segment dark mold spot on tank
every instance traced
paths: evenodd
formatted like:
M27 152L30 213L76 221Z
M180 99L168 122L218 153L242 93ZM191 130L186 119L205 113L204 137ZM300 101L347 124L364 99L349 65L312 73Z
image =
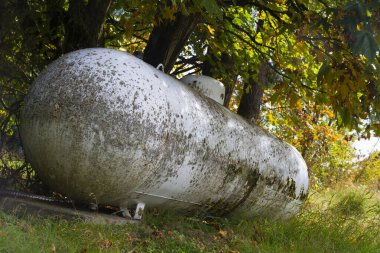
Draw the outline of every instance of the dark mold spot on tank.
M305 190L302 186L299 199L302 201L306 200L308 196L308 192L309 191Z

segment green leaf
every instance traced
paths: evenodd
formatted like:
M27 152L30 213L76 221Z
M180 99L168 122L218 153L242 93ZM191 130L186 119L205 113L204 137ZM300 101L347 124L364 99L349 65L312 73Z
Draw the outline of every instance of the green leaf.
M344 107L345 108L341 107L337 109L337 116L338 124L339 126L343 126L350 127L350 126L352 122L352 114L349 109Z
M324 76L325 76L328 71L329 65L327 61L324 61L318 72L317 77L317 84L320 85L322 81Z
M354 54L356 55L361 54L365 56L369 61L372 61L376 56L376 54L379 50L379 46L372 34L366 31L359 31L355 33L354 37L355 39L352 48Z
M329 102L329 98L327 94L323 93L319 93L315 96L317 97L315 98L317 103L320 104L325 104Z
M208 14L219 17L220 19L222 16L222 12L216 1L217 0L202 0L200 3L201 7L203 7L208 13Z

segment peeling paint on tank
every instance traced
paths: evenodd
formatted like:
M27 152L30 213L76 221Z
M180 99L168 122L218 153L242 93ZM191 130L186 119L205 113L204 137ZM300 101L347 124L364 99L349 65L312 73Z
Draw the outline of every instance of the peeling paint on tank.
M292 147L255 125L250 124L240 117L217 103L199 94L186 85L128 54L109 49L85 49L68 54L49 65L40 75L33 85L26 99L21 118L21 133L27 157L43 179L50 187L79 201L100 203L124 207L143 202L149 207L170 208L194 213L205 212L220 214L235 212L250 216L257 215L268 215L274 217L288 217L296 213L307 194L308 184L307 166L299 153Z

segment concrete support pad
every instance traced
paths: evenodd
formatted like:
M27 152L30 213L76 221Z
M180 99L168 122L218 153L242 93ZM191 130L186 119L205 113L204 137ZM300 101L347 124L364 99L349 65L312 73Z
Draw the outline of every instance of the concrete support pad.
M61 218L71 220L79 219L85 222L90 222L98 224L130 224L137 223L138 221L117 216L113 215L87 211L79 210L73 208L63 207L51 204L38 201L19 198L7 197L0 196L0 209L6 212L14 214L18 216L28 215L28 214L36 217L40 217L44 218L48 217L53 218Z

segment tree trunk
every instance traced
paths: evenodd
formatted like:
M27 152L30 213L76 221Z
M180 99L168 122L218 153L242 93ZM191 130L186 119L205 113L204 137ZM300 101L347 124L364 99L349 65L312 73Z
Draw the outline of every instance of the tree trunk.
M250 82L249 83L245 83L244 88L245 92L249 88L249 91L244 93L242 96L239 107L237 113L251 122L255 122L258 120L260 113L263 93L263 89L262 88L256 81L250 80Z
M249 86L249 91L243 94L241 100L237 113L247 119L251 122L257 122L260 116L261 111L262 99L264 93L263 86L267 81L267 73L268 67L266 62L262 61L259 71L258 78L258 82L250 78L249 83L246 83L244 87L244 92Z
M225 96L223 105L228 108L229 108L229 104L231 100L234 90L235 90L235 86L237 81L237 75L235 75L232 81L227 83L225 83Z
M160 64L163 64L166 73L170 73L174 65L176 60L183 49L191 34L200 20L200 17L197 15L189 15L187 16L177 12L175 21L166 21L154 27L152 32L149 38L148 43L145 49L144 54L143 60L148 63L155 67Z
M64 36L64 34L62 34L62 27L64 27L66 18L67 18L67 13L64 8L60 0L50 0L46 2L46 13L48 17L50 17L48 24L49 24L50 38L51 42L57 49L53 56L48 60L51 61L61 56L64 51L63 47L62 36ZM45 42L41 41L40 41L41 44ZM41 49L43 46L45 45L41 45Z
M111 4L113 0L89 0L87 4L84 3L87 1L81 0L71 0L70 3L68 13L68 19L65 25L65 33L64 52L68 52L79 49L93 47L97 47L101 46L100 41L102 30L106 15Z

